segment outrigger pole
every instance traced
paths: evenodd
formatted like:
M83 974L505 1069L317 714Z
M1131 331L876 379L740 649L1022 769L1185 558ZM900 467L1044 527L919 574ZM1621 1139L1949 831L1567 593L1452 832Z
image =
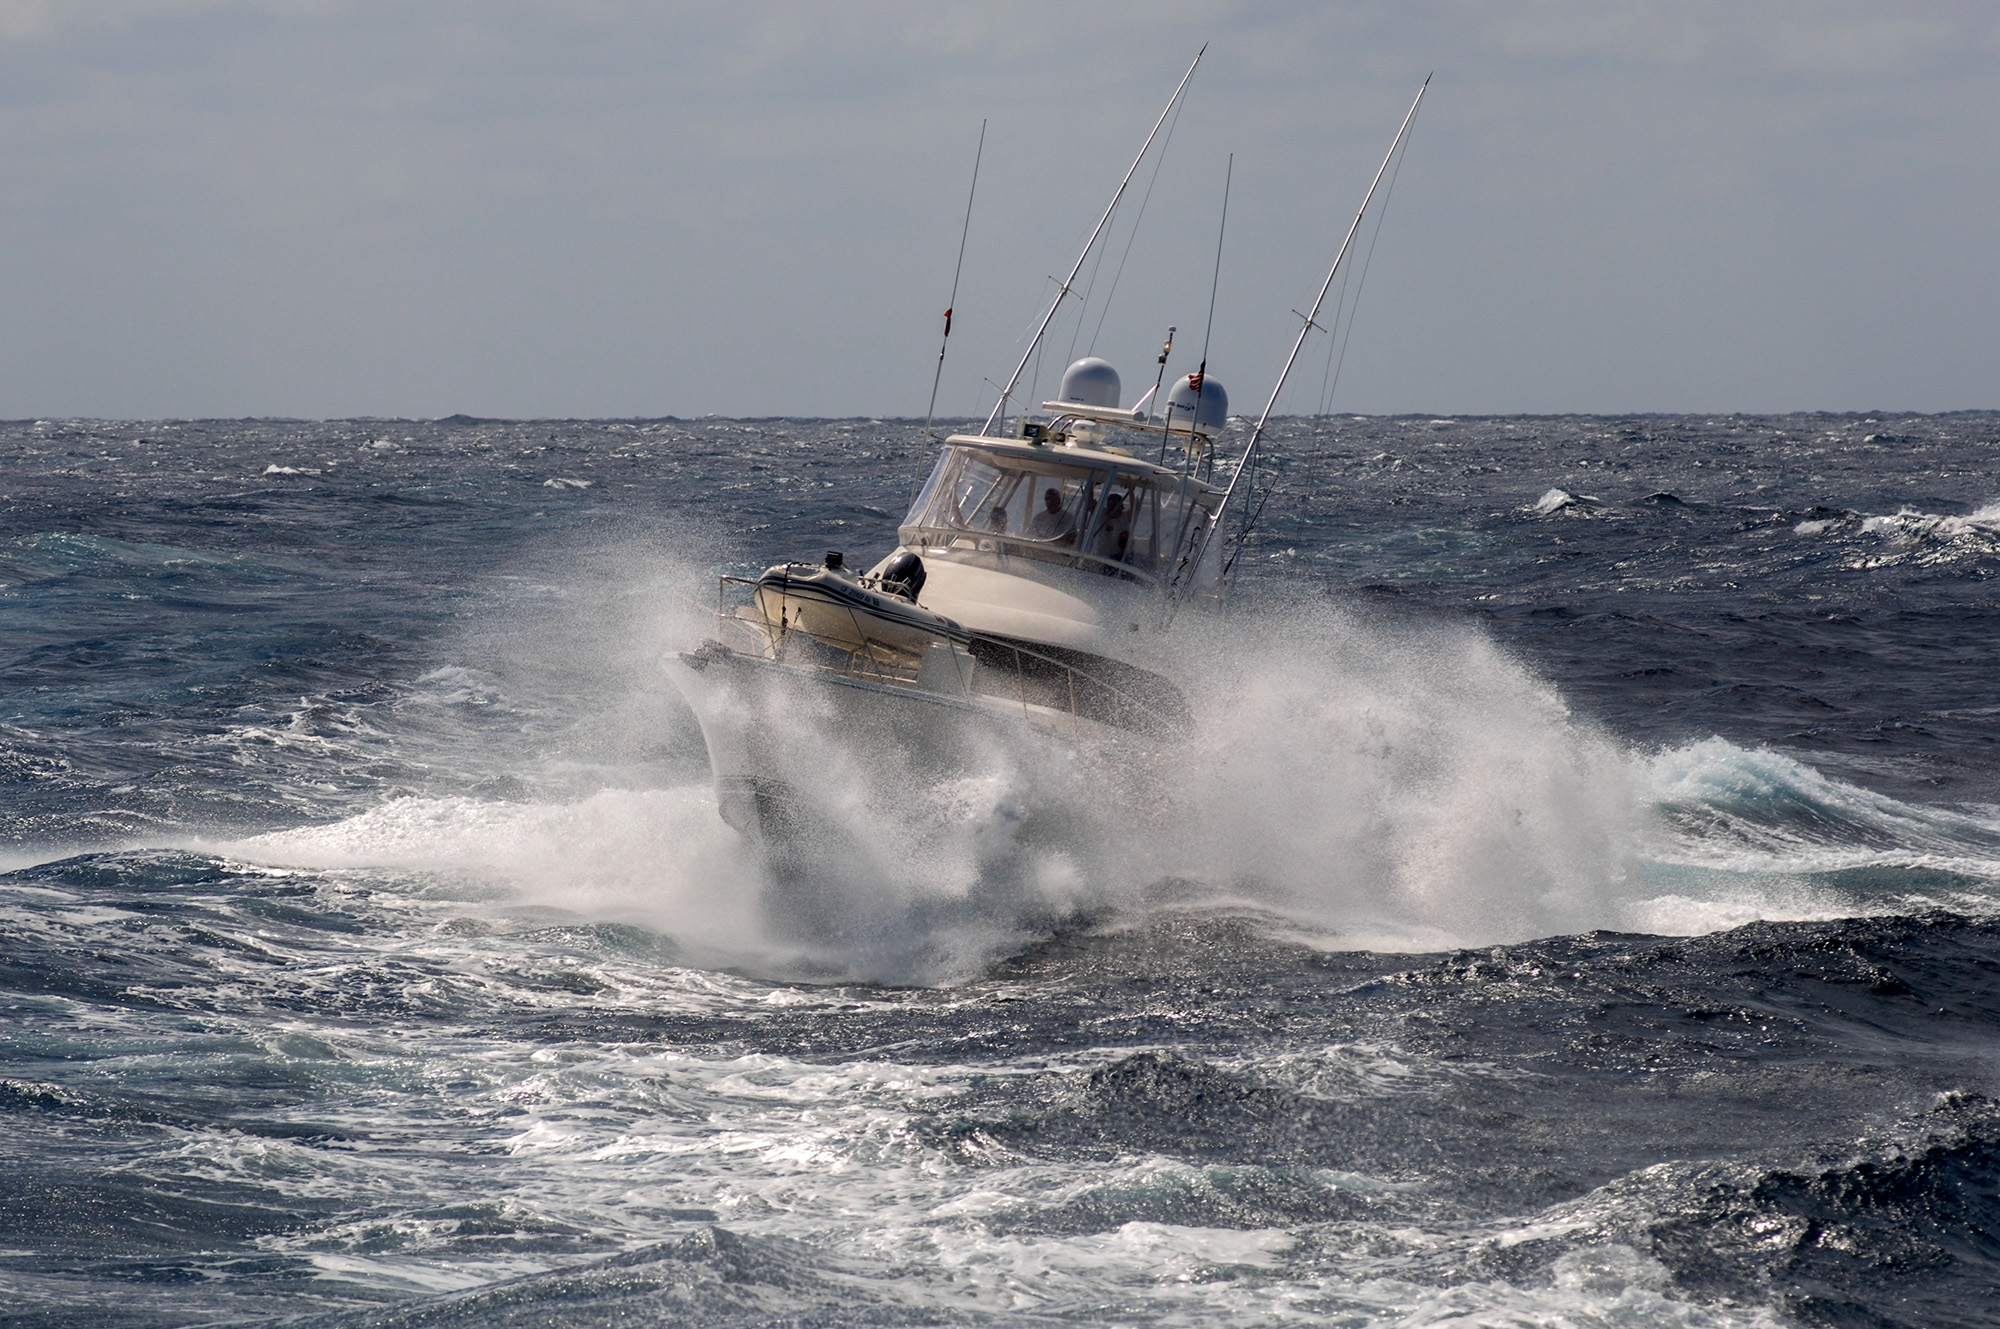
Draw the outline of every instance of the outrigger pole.
M944 316L944 329L925 426L925 437L933 437L931 428L951 326L966 245L980 164L983 154L983 141L988 122L983 119L975 159L975 164L968 196L968 202L951 294Z
M1145 141L1059 290L1054 301L1027 347L1016 369L1002 389L1000 397L981 428L981 435L987 435L998 420L1004 418L1005 409L1018 380L1035 354L1041 340L1071 289L1075 279L1158 133L1181 96L1207 47L1205 42Z
M1202 530L1200 542L1191 559L1176 571L1186 577L1171 589L1166 616L1169 621L1202 562L1207 546L1226 511L1234 490L1249 470L1279 396L1307 336L1317 325L1315 320L1333 280L1358 231L1367 208L1417 112L1432 76L1427 75L1369 188L1308 313L1302 316L1303 322L1295 342L1212 519Z

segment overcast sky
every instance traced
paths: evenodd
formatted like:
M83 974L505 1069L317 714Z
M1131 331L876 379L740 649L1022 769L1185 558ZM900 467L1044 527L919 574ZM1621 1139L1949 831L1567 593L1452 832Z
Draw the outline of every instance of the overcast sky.
M1199 357L1226 159L1236 162L1210 361L1240 412L1258 404L1379 157L1426 72L1437 71L1387 211L1333 405L1351 413L2000 408L2000 7L1972 2L1275 3L685 4L614 0L0 0L0 416L923 414L981 120L990 122L940 411L979 414L1195 50L1208 43L1108 314L1102 297L1126 245L1118 226L1082 325L1059 323L1041 387L1093 343L1138 394L1168 323L1181 326L1175 369ZM1325 343L1310 348L1289 408L1318 408Z

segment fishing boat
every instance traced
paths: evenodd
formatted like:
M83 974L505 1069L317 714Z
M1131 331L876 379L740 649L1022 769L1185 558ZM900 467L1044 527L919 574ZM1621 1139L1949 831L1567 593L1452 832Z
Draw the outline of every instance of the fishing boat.
M1223 605L1230 566L1217 533L1256 455L1272 410L1368 206L1423 97L1420 89L1305 320L1264 410L1234 466L1218 465L1217 448L1229 423L1227 391L1202 367L1166 380L1172 329L1149 392L1127 406L1116 368L1091 356L1069 365L1055 397L1015 414L1013 396L1053 319L1200 61L1199 54L1168 101L978 433L950 434L897 530L895 547L861 571L839 550L812 561L779 563L755 577L720 576L710 635L696 648L670 656L666 667L701 724L723 819L776 854L811 858L849 813L896 816L901 792L984 766L1023 764L1073 788L1052 791L1056 801L1097 796L1191 733L1193 710L1166 667L1166 640L1179 613Z
M896 548L864 572L850 568L838 550L813 563L780 563L754 578L721 577L713 637L667 664L702 725L723 817L740 830L770 842L801 832L806 814L799 784L840 748L867 767L864 780L924 778L998 745L1085 744L1099 752L1186 733L1191 711L1179 689L1154 666L1165 594L1179 565L1205 557L1206 565L1182 580L1205 595L1219 595L1218 549L1198 549L1226 494L1203 466L1162 464L1098 437L1092 428L1114 408L1059 399L1020 436L951 435L899 528ZM1174 392L1188 399L1178 421L1146 428L1144 413L1120 412L1134 443L1163 435L1203 455L1226 419L1226 399L1218 383L1192 390L1183 381ZM1088 362L1069 379L1103 376Z

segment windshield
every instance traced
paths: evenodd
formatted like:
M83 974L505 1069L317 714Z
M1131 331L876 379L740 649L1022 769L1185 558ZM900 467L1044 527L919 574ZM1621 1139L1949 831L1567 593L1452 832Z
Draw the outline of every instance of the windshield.
M1207 514L1208 495L1169 477L1047 459L1009 456L966 447L947 447L902 524L905 544L952 547L1065 562L1148 579L1166 576L1177 544L1185 552Z

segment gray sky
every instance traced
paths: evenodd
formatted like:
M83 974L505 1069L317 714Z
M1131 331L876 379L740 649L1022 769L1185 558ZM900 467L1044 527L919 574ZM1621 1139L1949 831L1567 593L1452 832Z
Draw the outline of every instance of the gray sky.
M1111 358L1135 397L1168 322L1181 326L1175 369L1198 357L1226 155L1236 164L1210 365L1241 412L1262 403L1295 324L1423 74L1437 72L1396 185L1333 406L1355 412L2000 408L2000 6L1962 2L1348 3L685 4L608 0L0 0L0 416L919 414L925 409L979 123L991 121L940 411L982 414L1036 316L1196 48L1210 42L1101 333L1101 297L1125 244L1119 227L1076 346ZM1309 350L1288 408L1317 408L1324 346ZM1043 388L1071 350L1070 324L1058 323Z

